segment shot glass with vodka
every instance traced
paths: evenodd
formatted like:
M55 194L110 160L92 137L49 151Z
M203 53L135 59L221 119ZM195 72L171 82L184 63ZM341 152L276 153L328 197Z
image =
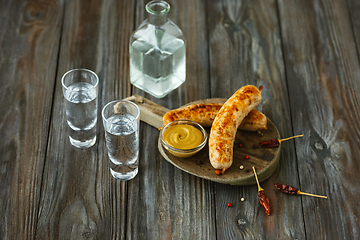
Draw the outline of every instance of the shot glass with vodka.
M102 110L102 117L105 133L106 144L109 158L110 170L113 177L117 179L126 181L134 178L138 172L139 148L139 138L140 116L140 111L137 105L127 100L118 100L107 103Z
M92 146L96 143L96 132L98 100L97 98L99 78L94 72L87 69L73 69L64 74L61 81L62 83L63 94L65 99L65 106L70 143L77 148L88 148Z

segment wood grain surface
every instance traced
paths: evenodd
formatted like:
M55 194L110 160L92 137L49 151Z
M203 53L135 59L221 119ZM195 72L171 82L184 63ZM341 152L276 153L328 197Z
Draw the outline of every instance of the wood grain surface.
M145 6L148 0L127 1L123 0L0 0L0 234L0 239L271 239L360 239L360 208L358 203L360 175L360 118L359 114L360 90L360 5L358 0L217 0L168 0L171 7L168 17L182 29L186 37L187 77L185 83L162 99L157 99L132 86L129 80L129 40L132 33L147 17ZM271 203L271 215L267 217L258 200L256 185L234 186L217 183L194 176L177 168L165 160L157 149L158 129L142 122L140 132L141 144L138 176L131 181L123 182L113 179L110 173L100 111L107 102L137 94L146 98L167 109L173 109L197 100L213 98L228 98L239 88L246 84L263 85L262 102L258 107L274 124L283 138L299 134L306 136L283 144L278 166L272 175L261 183ZM84 150L72 148L68 139L60 77L68 70L79 67L93 70L100 77L97 134L98 140L94 147ZM275 182L291 185L303 191L328 196L328 199L286 195L273 187Z
M260 85L264 87L262 93L262 102L257 108L271 119L277 127L282 137L293 135L291 123L284 63L280 35L280 23L277 14L277 1L221 1L211 5L209 11L212 16L209 20L210 34L209 32L211 75L211 97L229 97L235 89L247 84ZM216 219L216 228L224 230L216 232L218 239L230 239L234 236L240 236L245 239L283 239L290 238L305 239L305 232L300 198L296 198L290 201L287 195L279 195L273 189L273 183L277 181L286 183L291 180L294 184L298 182L298 174L293 145L291 143L282 149L279 166L273 175L261 185L270 199L273 213L270 217L266 215L257 199L257 187L239 187L215 185ZM227 202L235 203L233 208L229 210L226 205ZM242 197L247 200L241 202ZM291 236L288 230L291 229Z
M314 192L329 196L329 201L325 202L310 198L303 198L302 205L307 239L320 238L324 239L351 239L358 235L359 222L350 220L359 213L359 206L354 201L360 197L359 186L360 178L358 174L354 174L354 170L360 168L357 160L359 156L359 127L360 119L357 112L360 73L358 53L348 46L355 46L354 35L352 30L346 1L324 1L304 2L300 1L292 2L283 1L280 8L280 17L288 21L282 21L282 31L284 38L285 59L288 79L293 126L295 131L302 131L305 135L304 140L296 145L300 183L298 187L310 192ZM303 21L295 21L294 14ZM294 27L298 29L298 34L293 31ZM317 231L310 230L314 227ZM337 226L341 221L341 227Z
M88 1L79 0L66 2L66 9L62 27L61 46L59 55L53 111L50 129L49 143L44 170L42 194L40 201L42 207L39 216L36 239L124 239L127 219L127 183L116 181L111 177L105 144L104 133L100 116L100 110L107 102L124 97L129 93L129 84L126 80L128 73L123 69L126 69L128 55L127 42L133 29L133 11L127 11L134 8L133 2L113 1ZM91 69L99 75L99 102L97 131L98 143L89 149L81 150L73 148L68 141L63 100L64 102L60 80L62 75L70 69L79 67Z
M0 209L1 213L0 239L34 239L38 220L38 215L42 207L39 203L42 194L41 190L48 135L52 108L54 83L55 83L57 57L60 43L63 3L59 1L38 1L1 1L0 13L2 26L0 30L0 53L1 57L0 64L0 98L1 102L0 109L0 129L1 139L0 153L1 157L0 170Z

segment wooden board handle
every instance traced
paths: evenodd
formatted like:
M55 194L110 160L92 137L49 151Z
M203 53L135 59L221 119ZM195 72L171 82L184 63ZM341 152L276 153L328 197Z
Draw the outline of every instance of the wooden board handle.
M163 126L163 122L162 118L164 114L170 110L166 108L151 101L150 100L138 95L133 95L125 99L134 103L139 107L140 111L140 120L147 123L152 126L158 128L162 127Z

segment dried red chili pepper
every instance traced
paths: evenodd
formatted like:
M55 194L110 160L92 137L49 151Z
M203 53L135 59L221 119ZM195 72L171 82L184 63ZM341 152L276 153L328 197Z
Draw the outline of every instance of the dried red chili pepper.
M270 140L261 142L259 142L259 145L264 148L274 148L279 146L280 145L280 141L276 139L274 139Z
M283 139L277 140L279 139L272 139L267 141L259 142L259 145L264 148L274 148L278 147L281 143L281 142L292 139L297 137L301 137L305 135L298 135L296 136L295 136Z
M288 185L278 184L280 183L275 183L274 186L279 190L285 193L293 195L299 194L298 193L299 190L296 188Z
M324 196L318 195L302 192L296 188L292 186L280 184L279 183L275 183L274 186L281 191L288 194L293 195L305 195L317 197L323 198L327 198L327 196Z
M265 194L263 190L259 190L261 191L258 191L258 196L260 204L262 205L266 213L266 214L270 216L270 203L268 198Z
M265 194L264 191L265 190L261 188L258 180L256 172L254 167L252 167L255 175L256 180L258 187L258 196L260 204L262 205L266 213L266 214L270 216L270 203L268 198Z

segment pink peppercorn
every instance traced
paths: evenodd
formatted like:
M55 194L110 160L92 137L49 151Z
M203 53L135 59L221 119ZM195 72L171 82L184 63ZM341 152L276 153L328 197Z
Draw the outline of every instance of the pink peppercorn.
M245 159L249 159L249 155L248 157L246 154Z
M233 205L230 203L228 203L227 206L230 207Z
M242 147L244 146L241 144L239 144L240 149Z

